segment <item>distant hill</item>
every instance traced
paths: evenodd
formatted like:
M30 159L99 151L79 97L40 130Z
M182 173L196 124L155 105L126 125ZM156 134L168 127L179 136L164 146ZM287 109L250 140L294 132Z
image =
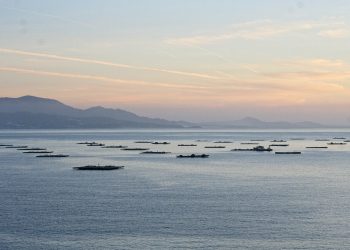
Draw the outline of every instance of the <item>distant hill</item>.
M71 107L56 100L31 96L24 96L17 98L0 98L0 128L5 129L27 129L74 128L181 128L186 127L180 122L170 121L161 119L142 117L127 111L119 109L111 109L100 107L94 107L84 110Z
M291 123L283 121L273 122L263 121L252 117L248 117L238 120L219 122L207 122L198 124L184 121L169 121L164 119L143 117L121 109L114 109L98 106L85 109L80 109L69 106L56 100L32 96L24 96L17 98L7 98L9 97L0 98L0 129L81 129L106 128L110 129L117 128L198 128L221 129L291 129L314 128L325 128L330 127L324 125L308 121Z
M264 121L251 117L247 117L239 120L219 122L213 122L199 123L203 127L209 128L236 129L291 129L314 128L325 128L329 126L326 126L321 124L308 121L300 122L294 122L296 123L282 121L272 122L268 122Z

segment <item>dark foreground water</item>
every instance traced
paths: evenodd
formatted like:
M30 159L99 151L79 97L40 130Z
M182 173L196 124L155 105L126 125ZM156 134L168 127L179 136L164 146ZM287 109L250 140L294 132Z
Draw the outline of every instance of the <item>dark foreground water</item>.
M350 138L350 133L345 131L275 131L250 131L243 132L219 131L6 131L0 131L0 143L46 147L58 153L71 154L70 158L54 159L41 159L14 149L0 148L0 249L225 249L350 249L350 143L342 146L331 146L327 149L305 149L305 146L323 146L328 143L314 140L337 137ZM255 139L266 140L259 143L266 146L274 139L286 139L291 146L275 150L302 150L302 155L277 155L273 153L243 152L229 152L233 148L247 148L252 146L239 143ZM141 155L137 152L130 152L75 144L88 139L112 145L146 146L159 150L173 152L167 155ZM100 172L96 171L75 171L71 168L87 164L107 164L126 165L124 170ZM210 153L209 159L176 159L176 153ZM226 149L204 149L205 145L213 145L216 140L233 140L233 144L225 144ZM167 140L171 145L152 145L134 144L134 140ZM197 143L198 147L177 147L178 143ZM208 142L194 142L200 139Z

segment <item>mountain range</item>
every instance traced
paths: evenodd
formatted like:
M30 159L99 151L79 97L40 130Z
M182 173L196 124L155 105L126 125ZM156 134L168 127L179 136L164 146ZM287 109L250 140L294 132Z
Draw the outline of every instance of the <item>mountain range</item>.
M171 121L163 119L143 117L121 109L114 109L98 106L85 109L80 109L69 106L56 100L26 95L18 98L12 98L6 97L0 98L0 129L95 129L132 128L199 128L222 129L282 129L305 128L323 128L330 127L324 125L312 122L298 122L294 123L282 121L276 122L270 122L262 121L253 117L247 117L243 119L223 122L214 122L194 123L182 121Z
M56 100L31 96L25 96L17 98L0 98L0 128L5 129L46 129L89 128L182 128L186 126L180 122L170 121L163 119L159 119L143 117L127 111L119 109L111 109L98 106L85 109L78 109L64 104Z

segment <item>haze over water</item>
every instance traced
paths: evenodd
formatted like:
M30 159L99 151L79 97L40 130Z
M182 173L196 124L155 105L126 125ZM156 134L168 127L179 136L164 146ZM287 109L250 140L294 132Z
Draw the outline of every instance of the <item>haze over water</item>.
M350 132L345 130L308 131L236 131L174 130L170 131L86 130L36 130L30 131L0 131L0 144L6 143L48 148L58 153L67 153L71 157L59 159L40 159L13 149L0 147L0 235L1 249L163 249L171 248L214 249L344 249L350 248L350 200L349 194L350 172L349 167L350 145L331 146L327 149L305 149L305 146L325 146L327 142L314 140L341 137L350 138ZM133 142L138 140L169 141L171 145L146 145L152 149L173 152L168 155L142 155L138 153L75 144L84 141L96 141L112 145L141 146ZM258 139L261 145L269 145L274 140L287 140L288 149L275 148L280 151L300 150L302 155L276 155L272 152L230 152L230 149L252 147L239 143ZM114 171L73 171L72 167L89 164L106 164L125 165L125 169ZM193 153L210 153L209 159L177 159L176 154ZM224 144L226 149L204 149L205 145L212 145L219 140L231 140L233 144ZM177 147L181 143L195 143L198 147L188 148Z

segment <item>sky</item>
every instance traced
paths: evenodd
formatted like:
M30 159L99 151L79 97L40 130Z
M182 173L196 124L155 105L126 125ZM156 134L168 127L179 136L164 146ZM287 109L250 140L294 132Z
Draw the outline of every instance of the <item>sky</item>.
M350 1L346 0L151 0L144 1L129 0L0 0L0 96L14 97L32 95L57 99L67 104L81 108L99 105L112 108L122 108L144 116L159 117L173 120L202 121L229 121L251 116L270 121L313 121L328 124L350 124Z

